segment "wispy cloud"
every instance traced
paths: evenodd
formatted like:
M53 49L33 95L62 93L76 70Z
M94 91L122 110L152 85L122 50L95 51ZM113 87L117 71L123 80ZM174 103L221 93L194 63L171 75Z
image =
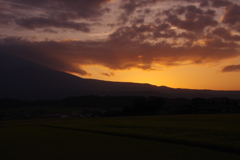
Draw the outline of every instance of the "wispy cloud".
M240 72L240 64L238 65L233 65L225 66L222 70L222 72Z
M115 76L114 73L110 72L112 73L102 73L100 74L108 77Z

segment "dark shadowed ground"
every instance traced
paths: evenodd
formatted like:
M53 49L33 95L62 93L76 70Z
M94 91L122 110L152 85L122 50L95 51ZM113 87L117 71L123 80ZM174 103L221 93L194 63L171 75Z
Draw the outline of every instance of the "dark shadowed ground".
M217 115L194 115L166 116L124 117L90 118L50 119L0 121L0 144L1 158L5 160L22 159L72 159L94 160L98 159L109 160L131 160L135 159L142 160L148 159L155 160L163 159L176 160L200 160L204 159L213 160L217 159L222 160L229 159L234 160L240 159L240 155L235 151L239 150L239 123L240 121L239 114Z

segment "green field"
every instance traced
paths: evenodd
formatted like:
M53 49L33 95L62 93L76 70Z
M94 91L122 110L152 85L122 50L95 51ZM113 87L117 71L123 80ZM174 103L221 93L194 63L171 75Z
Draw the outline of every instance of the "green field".
M224 114L212 115L208 115L183 115L153 116L125 117L89 118L81 119L77 118L63 119L22 120L16 121L0 121L0 150L2 159L88 159L117 159L200 159L240 159L240 114Z

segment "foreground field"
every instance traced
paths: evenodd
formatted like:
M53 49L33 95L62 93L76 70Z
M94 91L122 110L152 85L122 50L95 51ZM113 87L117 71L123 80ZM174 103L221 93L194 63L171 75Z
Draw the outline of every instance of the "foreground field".
M2 159L91 159L144 159L220 159L240 159L238 152L240 149L240 131L239 127L240 121L240 115L236 114L223 115L193 115L171 116L128 117L104 118L99 118L79 119L75 118L69 119L55 119L19 121L6 121L0 122L0 151Z

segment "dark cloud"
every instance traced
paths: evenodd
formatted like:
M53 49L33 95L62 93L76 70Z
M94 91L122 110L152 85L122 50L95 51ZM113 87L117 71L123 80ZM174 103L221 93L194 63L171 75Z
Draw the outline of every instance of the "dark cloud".
M145 70L153 70L155 64L162 65L180 65L186 62L199 64L200 63L209 63L239 56L239 54L234 45L231 47L232 43L228 43L214 40L207 42L205 46L197 45L193 45L190 47L182 46L174 47L175 44L171 42L161 41L154 44L147 42L140 41L139 39L135 40L129 38L129 34L121 34L122 31L118 31L120 35L111 35L109 40L103 41L90 41L82 42L84 41L63 40L58 42L56 41L52 41L32 42L15 37L3 39L0 45L0 53L9 54L21 57L52 68L73 73L77 73L81 75L89 75L89 73L81 68L86 65L101 65L113 70L122 70L134 68L137 68ZM137 28L138 32L143 32L144 30L148 30L148 27L144 28ZM225 46L223 47L217 47L218 45Z
M160 24L163 22L159 19L161 18L156 18L154 21L155 23Z
M14 16L5 14L0 12L0 25L11 25L15 17Z
M167 10L165 10L164 9L163 14L168 15L173 15L171 14L177 15L181 15L187 12L191 12L197 14L202 14L203 12L204 11L200 8L198 8L194 5L188 5L186 6L179 6L175 7L174 5L174 7Z
M45 66L59 70L64 71L70 72L77 73L81 75L91 75L79 67L75 61L70 62L72 57L68 57L67 55L69 51L68 48L64 42L44 41L46 42L31 42L27 40L20 37L9 37L7 38L2 39L3 44L0 44L0 53L13 55L25 59L29 60L42 65Z
M102 73L100 74L108 77L115 76L114 73Z
M203 13L213 16L217 15L216 14L216 11L214 10L208 9L208 10Z
M200 7L208 7L209 6L209 2L206 0L202 0L200 3Z
M121 14L118 19L123 23L121 24L125 24L129 20L129 16L137 10L137 12L139 13L144 12L146 14L150 14L151 12L152 11L148 8L145 8L144 11L141 9L138 8L142 8L149 6L148 5L154 4L160 0L136 0L138 1L134 0L121 0L120 9L121 9L125 12L121 13ZM136 9L140 9L138 10Z
M232 3L227 0L210 0L212 1L212 5L210 6L218 8L220 7L224 7L229 5L232 4Z
M214 19L214 15L213 11L209 11L205 12L201 9L193 5L188 5L190 6L181 7L183 11L184 9L185 11L185 17L186 18L182 19L178 16L179 12L178 9L171 9L163 11L164 14L168 17L164 20L174 26L178 27L179 28L184 29L188 31L203 31L206 27L211 26L215 26L219 23ZM180 14L182 14L181 12Z
M47 29L43 29L42 32L44 32L56 34L59 32L57 31L52 29L46 28Z
M240 36L238 35L232 35L231 32L232 31L230 31L225 28L221 27L216 27L218 28L213 29L212 33L215 35L217 35L219 37L223 38L224 40L239 41L240 41Z
M148 14L152 11L148 8L146 8L144 11L145 14Z
M234 25L240 22L240 6L236 4L232 4L234 5L227 6L225 9L222 21L224 23Z
M187 19L183 20L179 19L177 16L173 15L167 16L169 17L165 20L168 22L172 25L176 26L176 27L190 31L201 31L207 27L210 26L216 26L218 24L216 20L212 19L214 18L210 16L198 16L196 21L193 19L194 15L188 14L187 17Z
M59 0L43 0L39 1L29 0L10 0L8 1L13 2L11 7L22 9L24 6L24 9L40 9L45 11L50 15L56 17L60 17L64 19L88 18L92 18L97 17L103 14L104 13L109 11L109 9L105 8L102 7L103 4L109 2L110 0Z
M121 13L121 14L118 19L122 24L124 24L128 22L129 18L129 16L125 13Z
M164 38L177 38L177 34L176 34L175 30L171 29L171 27L169 24L165 23L163 23L155 25L151 24L142 24L138 26L137 25L133 25L128 27L124 27L118 28L115 32L110 35L110 39L122 41L125 39L131 40L144 42L144 41L149 39Z
M148 33L152 31L153 31L153 29L151 25L140 25L139 27L135 25L134 25L130 27L124 27L118 28L115 32L110 35L110 39L117 40L121 41L125 39L134 40L138 40L142 41L146 39L147 37L148 39L148 35L147 35L143 33Z
M43 28L50 27L62 28L73 29L79 31L86 32L90 32L90 29L88 24L84 23L78 23L62 21L54 19L40 18L31 18L27 19L24 18L17 20L17 24L22 27L29 29Z
M21 37L17 37L11 36L12 37L8 37L1 39L0 43L1 41L4 45L3 46L10 44L10 45L15 44L13 45L18 44L19 44L19 45L28 41L26 40L25 39Z
M185 7L181 6L179 7L175 10L178 15L180 15L184 14L186 10Z
M205 45L206 43L206 46L218 48L224 48L222 49L230 48L228 49L239 47L239 45L233 42L225 42L221 40L223 39L217 38L213 39L206 40Z
M177 35L175 31L171 29L170 30L171 26L170 25L166 23L163 23L159 25L154 27L153 34L154 38L172 38L177 37Z
M183 32L177 36L184 38L194 41L198 39L199 37L199 35L194 32L188 31L184 32Z
M159 32L154 32L154 36L153 34L154 38L173 38L177 37L177 35L175 31L173 30L168 30L163 33Z
M203 12L203 10L199 8L198 8L194 5L188 5L190 6L186 6L185 8L188 13L202 14Z
M110 12L110 9L103 6L106 3L111 1L109 0L87 0L89 1L83 0L43 0L39 1L29 0L11 0L7 1L1 1L5 7L0 7L3 9L2 14L0 10L0 24L15 24L21 27L28 28L26 29L44 28L51 27L58 28L73 29L79 31L86 32L90 32L89 25L80 21L84 19L88 20L92 20L92 21L101 16L105 13Z
M170 25L166 23L163 23L157 26L156 27L157 31L162 31L168 29L170 29L171 26Z
M128 15L135 11L135 10L138 6L135 2L137 1L131 0L124 0L123 2L122 0L122 4L121 8L125 10L125 11Z
M226 66L220 71L225 72L240 72L240 64L238 65L232 65Z
M133 24L135 24L135 25L144 23L145 17L143 15L139 15L139 16L130 22Z
M123 24L127 23L129 19L129 16L135 11L139 8L145 7L151 4L153 4L157 2L159 0L129 0L125 1L127 0L122 0L121 3L120 8L124 10L124 12L120 14L120 16L118 18L119 21ZM144 14L148 14L152 11L148 8L145 8L144 10ZM143 11L142 10L138 10L139 13Z
M119 26L121 24L117 23L109 23L106 25L112 28L116 26Z
M120 8L124 10L127 15L128 13L128 15L132 13L138 8L147 6L147 5L156 3L159 0L136 0L138 1L134 0L122 0L121 3L121 4Z
M236 31L239 32L240 32L240 24L236 25L231 27L231 28Z
M218 36L222 38L227 40L231 39L231 35L229 31L226 29L222 27L216 27L218 28L214 28L212 32L213 34Z

